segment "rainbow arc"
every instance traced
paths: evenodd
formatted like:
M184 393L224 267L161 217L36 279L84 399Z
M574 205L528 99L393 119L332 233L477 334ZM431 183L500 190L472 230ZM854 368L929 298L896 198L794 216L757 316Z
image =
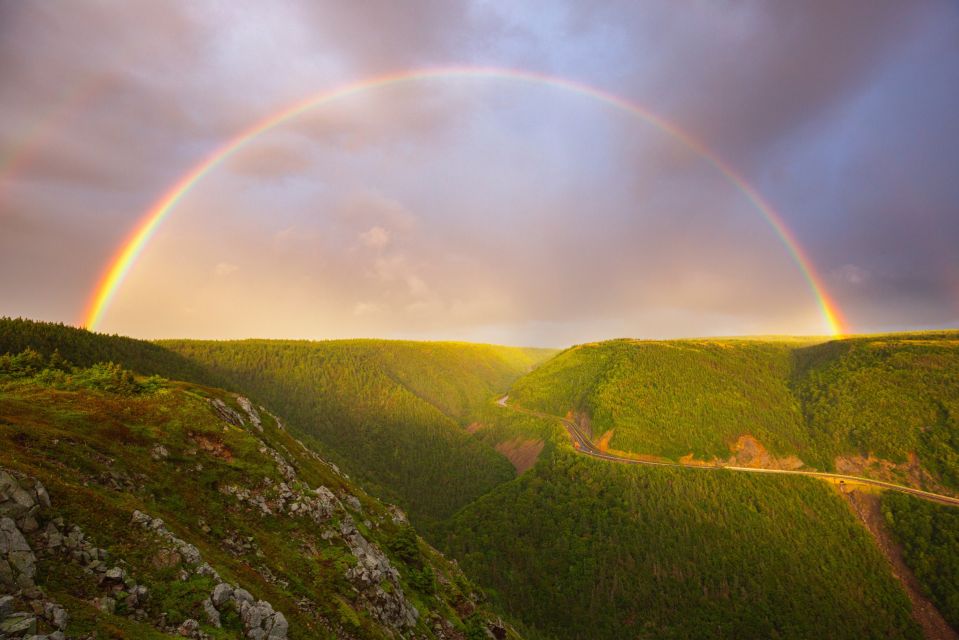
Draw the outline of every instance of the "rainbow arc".
M479 67L445 67L400 72L367 79L319 93L287 107L254 124L227 141L190 169L146 211L112 257L95 287L83 313L81 324L92 330L97 328L119 288L160 225L194 186L228 158L263 134L315 108L364 92L393 85L433 79L468 77L498 79L531 83L568 91L591 98L638 117L673 137L713 166L749 200L773 229L802 273L816 299L827 331L832 335L841 335L844 331L844 322L837 305L829 297L809 258L785 223L781 215L730 165L703 143L671 122L640 105L592 86L563 78L514 69Z

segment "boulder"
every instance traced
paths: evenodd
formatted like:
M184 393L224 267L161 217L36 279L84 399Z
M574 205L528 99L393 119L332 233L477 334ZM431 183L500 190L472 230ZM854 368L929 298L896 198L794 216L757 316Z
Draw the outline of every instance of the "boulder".
M0 619L5 618L13 612L14 604L14 600L12 596L7 595L3 596L0 596Z
M33 615L26 613L15 613L8 616L0 622L0 637L15 637L36 634L37 626L37 620Z
M210 598L204 600L202 604L206 617L211 625L217 628L221 628L221 620L220 613L214 605Z
M226 583L220 583L214 587L211 598L212 603L217 609L221 608L234 597L234 590L232 586Z

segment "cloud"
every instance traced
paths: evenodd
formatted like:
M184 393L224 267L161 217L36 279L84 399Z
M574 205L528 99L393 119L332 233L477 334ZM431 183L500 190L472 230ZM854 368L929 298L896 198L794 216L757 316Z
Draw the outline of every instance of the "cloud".
M214 274L218 277L226 277L234 273L239 270L240 266L230 263L225 262L221 262L215 265Z
M855 286L863 284L869 279L870 275L869 271L858 266L850 264L846 264L832 272L833 277L847 284Z
M376 249L381 249L387 246L390 242L390 232L382 226L374 226L366 231L359 234L359 241L365 246Z

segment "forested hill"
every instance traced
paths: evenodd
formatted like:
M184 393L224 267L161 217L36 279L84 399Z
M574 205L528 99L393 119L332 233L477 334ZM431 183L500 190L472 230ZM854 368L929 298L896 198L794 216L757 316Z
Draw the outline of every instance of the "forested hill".
M27 319L0 318L0 354L18 354L28 348L32 349L45 357L49 357L55 352L75 365L87 367L98 363L113 362L142 375L159 375L172 379L217 385L211 373L201 365L152 342L115 335L100 334L58 323L39 322Z
M835 470L929 488L959 490L959 331L942 331L848 338L816 344L807 341L730 339L655 341L621 340L583 345L569 349L517 382L511 389L511 400L521 406L557 415L579 414L595 441L610 449L679 459L762 464Z
M283 407L292 426L376 492L407 507L420 522L442 518L514 475L512 465L489 445L472 438L462 427L467 417L509 387L511 383L550 355L552 351L459 343L358 340L317 342L299 341L248 340L244 341L164 341L159 344L208 368L231 388L243 389L262 402Z

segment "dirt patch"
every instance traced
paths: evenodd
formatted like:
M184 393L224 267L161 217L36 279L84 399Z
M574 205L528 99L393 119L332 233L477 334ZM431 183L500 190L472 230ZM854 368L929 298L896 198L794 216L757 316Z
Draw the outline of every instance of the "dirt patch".
M730 466L771 469L794 470L804 467L805 463L796 456L777 457L773 455L753 436L749 434L743 434L730 446L731 456L724 460L716 458L709 460L696 459L692 453L682 456L679 460L682 464L704 466Z
M610 430L605 432L596 443L598 449L603 452L608 452L610 448L609 449L609 444L611 439L613 435L614 430Z
M517 437L510 440L502 442L496 445L495 449L509 459L518 474L522 474L536 463L544 445L544 441L535 439L524 439Z
M473 434L483 429L487 425L477 422L473 422L465 427L465 429L468 433Z
M215 437L203 434L191 434L191 439L197 444L199 448L207 452L228 462L233 461L233 455L230 449L217 438Z
M931 480L922 470L918 457L915 453L910 453L906 463L897 463L870 455L840 456L835 459L835 467L838 473L849 475L855 475L873 478L889 482L921 487L924 479Z
M855 490L842 492L848 503L873 537L881 551L890 563L893 575L901 582L912 604L912 615L921 628L926 639L933 640L959 640L959 634L948 625L934 605L923 594L919 582L905 563L901 549L888 530L881 511L879 495Z

